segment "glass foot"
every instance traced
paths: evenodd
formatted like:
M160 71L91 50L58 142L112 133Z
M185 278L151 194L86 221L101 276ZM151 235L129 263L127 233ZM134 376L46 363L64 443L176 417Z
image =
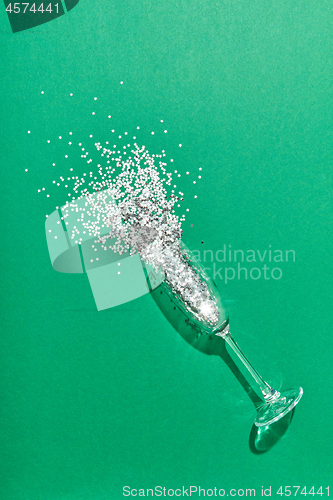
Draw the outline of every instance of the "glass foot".
M276 398L271 400L270 402L264 403L264 405L258 412L254 422L257 427L261 427L266 426L273 423L280 419L284 416L290 411L294 408L301 398L303 394L303 389L301 388L285 391L279 394Z

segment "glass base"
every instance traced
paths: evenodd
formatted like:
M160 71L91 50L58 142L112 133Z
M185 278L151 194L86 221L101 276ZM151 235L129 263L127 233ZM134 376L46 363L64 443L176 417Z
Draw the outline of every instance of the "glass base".
M280 419L284 416L294 408L301 398L303 394L303 389L301 388L285 391L279 394L277 398L270 401L271 402L264 403L264 405L258 412L254 422L257 427L261 427L269 425L276 421Z

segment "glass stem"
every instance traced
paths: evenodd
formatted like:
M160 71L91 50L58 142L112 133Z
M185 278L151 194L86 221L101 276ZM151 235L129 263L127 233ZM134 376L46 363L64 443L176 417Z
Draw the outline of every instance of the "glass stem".
M225 340L241 361L247 369L255 381L259 386L265 401L265 402L269 403L276 399L280 396L280 393L272 388L269 384L267 384L257 371L254 368L247 358L241 350L231 335L229 331L229 327L226 327L222 332L215 334L221 337Z

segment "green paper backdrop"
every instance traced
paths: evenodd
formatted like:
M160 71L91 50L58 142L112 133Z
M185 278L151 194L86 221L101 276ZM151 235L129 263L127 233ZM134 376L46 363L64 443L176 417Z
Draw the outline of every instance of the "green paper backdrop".
M123 498L123 488L188 487L237 489L256 488L256 496L261 496L261 487L272 487L273 498L281 485L328 487L332 478L332 292L333 16L331 2L323 0L268 1L258 0L101 1L81 0L70 12L40 26L13 34L3 5L1 9L1 178L2 232L1 259L0 496L3 500L114 500ZM104 141L112 128L134 135L153 152L165 149L171 168L180 172L187 213L183 238L188 247L215 259L208 263L229 308L231 331L256 368L278 389L302 385L305 392L286 435L266 453L257 453L248 445L256 408L221 356L207 355L189 345L169 323L150 295L98 313L86 275L57 273L51 266L45 238L45 216L64 203L66 194L51 183L67 169L57 137L73 128L74 139L96 129ZM245 278L245 272L225 282L225 267L237 269L237 263L219 262L216 257L226 244L226 249L294 251L296 260L266 264L282 270L281 279ZM249 273L253 267L263 268L258 261L243 263ZM78 156L77 169L85 168ZM61 158L53 168L52 159Z

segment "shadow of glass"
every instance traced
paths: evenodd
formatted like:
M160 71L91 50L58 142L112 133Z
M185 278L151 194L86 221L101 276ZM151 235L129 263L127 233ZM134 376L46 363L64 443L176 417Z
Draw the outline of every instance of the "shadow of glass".
M249 439L249 446L252 453L257 454L261 454L265 453L271 449L284 435L289 427L294 415L295 407L294 409L288 413L282 418L276 422L267 426L263 427L258 427L254 425L252 427Z
M172 299L165 291L162 284L155 289L150 291L151 296L167 320L186 342L196 349L205 354L218 356L223 360L239 382L254 405L257 411L263 404L263 400L256 392L249 382L241 372L229 354L226 348L226 342L220 337L203 331L183 313ZM294 409L280 420L266 427L258 427L254 425L251 430L249 440L250 451L255 454L261 454L266 452L273 447L286 432L291 422L295 409Z

